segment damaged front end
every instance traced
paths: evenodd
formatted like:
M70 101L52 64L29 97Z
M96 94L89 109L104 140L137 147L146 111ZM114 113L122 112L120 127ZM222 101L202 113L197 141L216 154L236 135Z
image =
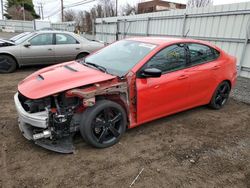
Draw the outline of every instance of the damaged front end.
M86 108L93 106L98 99L105 98L116 101L123 105L127 111L129 107L128 87L126 82L119 82L115 79L113 80L107 81L66 91L61 93L40 99L35 99L35 100L27 98L20 93L15 94L14 98L19 118L19 127L25 137L29 140L33 140L36 144L45 148L51 150L61 153L74 153L74 148L72 139L75 133L79 131L82 114Z
M76 108L78 107L80 102L79 98L74 97L70 98L66 98L64 94L56 95L36 100L32 100L27 98L20 93L17 93L14 98L17 110L19 117L19 127L23 134L25 138L29 140L33 140L36 144L41 146L47 149L62 153L72 153L74 149L72 142L72 137L74 133L78 130L79 121L79 114L75 113Z

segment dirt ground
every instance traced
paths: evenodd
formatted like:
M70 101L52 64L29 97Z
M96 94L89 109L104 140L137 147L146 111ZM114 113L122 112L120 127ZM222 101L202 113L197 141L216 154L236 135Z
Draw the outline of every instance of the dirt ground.
M48 151L26 140L19 131L17 123L17 115L14 107L13 96L17 89L17 83L37 68L25 68L13 74L0 75L0 138L1 148L0 157L1 161L0 172L0 187L15 187L19 188L28 187L129 187L132 182L142 169L144 169L135 183L132 187L250 187L250 105L231 99L224 109L217 112L206 107L201 107L152 122L126 132L120 143L110 148L104 149L96 149L89 146L82 141L80 137L75 138L76 154L64 155Z

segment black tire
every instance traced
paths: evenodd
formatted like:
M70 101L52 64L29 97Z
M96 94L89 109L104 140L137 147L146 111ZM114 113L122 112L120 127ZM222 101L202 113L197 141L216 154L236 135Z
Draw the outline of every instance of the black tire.
M125 132L127 123L126 113L124 109L118 104L114 102L106 100L97 101L95 105L85 110L82 117L80 125L80 131L83 138L86 142L95 147L100 148L104 148L109 147L117 143Z
M15 59L8 55L0 55L0 73L10 73L14 72L17 68L17 63Z
M88 53L84 52L85 53L81 53L77 55L76 60L80 60L84 58L89 55Z
M227 81L223 81L223 82L219 84L214 93L210 102L209 106L214 109L218 110L222 108L227 102L229 98L229 96L231 89L230 85Z

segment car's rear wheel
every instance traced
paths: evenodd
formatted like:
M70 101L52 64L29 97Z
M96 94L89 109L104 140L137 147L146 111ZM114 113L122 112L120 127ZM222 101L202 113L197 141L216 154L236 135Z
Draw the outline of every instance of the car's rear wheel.
M16 63L15 59L8 55L0 55L0 73L10 73L15 71L17 67L17 63Z
M216 89L210 102L209 106L213 108L214 109L220 109L227 103L230 93L231 89L230 85L227 81L223 81L225 82L220 83L218 87Z
M84 58L89 55L88 53L84 52L85 53L81 53L77 55L76 60L80 60Z
M81 122L80 126L80 130L81 134L85 141L95 147L99 148L103 148L111 146L117 143L120 139L124 133L126 129L127 120L125 110L118 104L114 102L106 100L101 100L96 102L96 104L92 107L87 109L84 113Z

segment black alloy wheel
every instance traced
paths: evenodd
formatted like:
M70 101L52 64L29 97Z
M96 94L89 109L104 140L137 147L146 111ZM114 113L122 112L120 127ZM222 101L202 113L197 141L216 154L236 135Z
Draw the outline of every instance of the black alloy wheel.
M11 56L7 55L0 55L0 73L10 73L15 71L17 67L17 63L16 62Z
M118 104L114 102L105 100L102 100L97 102L94 106L86 110L83 115L80 127L81 134L85 141L94 146L99 148L103 148L111 146L118 142L125 131L127 122L126 119L126 114L123 108Z
M215 109L221 109L227 102L228 101L231 89L231 88L228 82L225 81L221 83L217 88L214 94L210 103L210 106Z
M122 129L121 125L122 117L121 112L114 108L106 108L103 110L97 115L92 123L92 133L98 143L110 143L112 142L122 134Z

